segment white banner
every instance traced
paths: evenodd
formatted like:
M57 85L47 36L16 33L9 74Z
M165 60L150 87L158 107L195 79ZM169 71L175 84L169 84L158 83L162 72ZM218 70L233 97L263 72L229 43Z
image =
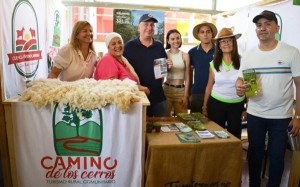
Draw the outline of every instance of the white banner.
M46 39L45 40L46 28L45 22L46 18L46 14L45 1L35 0L12 0L10 1L0 1L1 33L1 48L2 52L1 59L3 75L5 95L5 99L7 99L17 95L23 92L29 82L37 78L46 78L48 74L47 71L47 59L45 47Z
M56 106L44 108L40 110L36 108L30 103L13 103L12 112L14 135L16 165L18 181L18 186L23 187L65 187L69 186L76 187L82 187L89 186L94 187L99 186L118 187L122 186L127 187L140 187L142 176L142 103L134 103L128 113L124 114L114 105L109 105L102 109L89 111L83 110L70 110L67 106L60 107Z

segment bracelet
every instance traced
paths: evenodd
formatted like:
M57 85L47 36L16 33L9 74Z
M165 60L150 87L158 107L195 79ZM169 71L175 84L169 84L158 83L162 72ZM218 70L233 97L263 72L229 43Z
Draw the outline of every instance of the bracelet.
M207 109L207 107L206 106L202 106L202 109ZM300 115L299 118L300 120Z
M300 119L300 115L295 115L294 118L296 119Z

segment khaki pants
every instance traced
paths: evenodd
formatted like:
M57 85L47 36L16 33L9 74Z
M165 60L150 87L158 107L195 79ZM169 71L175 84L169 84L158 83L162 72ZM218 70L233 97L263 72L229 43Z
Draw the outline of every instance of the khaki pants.
M177 88L165 85L163 87L166 98L167 108L167 114L170 115L171 115L171 111L174 110L174 114L176 115L178 113L187 113L187 108L182 106L182 99L184 95L184 89L186 88Z

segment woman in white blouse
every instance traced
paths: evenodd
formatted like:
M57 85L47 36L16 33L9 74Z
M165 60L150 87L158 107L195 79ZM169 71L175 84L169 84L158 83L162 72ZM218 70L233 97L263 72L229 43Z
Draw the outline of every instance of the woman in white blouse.
M51 71L48 76L48 78L58 78L63 81L74 81L79 79L88 78L92 78L95 66L97 62L97 58L93 44L93 29L90 23L86 21L79 21L74 25L71 37L70 43L62 47L54 58L54 65Z
M243 112L244 108L245 96L240 97L236 93L235 83L238 76L238 70L240 66L240 56L238 52L237 39L241 37L241 34L233 34L232 28L223 28L215 39L216 47L213 61L210 64L209 74L209 78L206 89L204 100L204 104L202 108L203 114L209 117L213 121L225 128L232 134L238 138L241 138L241 132L242 114L245 115ZM227 122L227 126L225 125Z

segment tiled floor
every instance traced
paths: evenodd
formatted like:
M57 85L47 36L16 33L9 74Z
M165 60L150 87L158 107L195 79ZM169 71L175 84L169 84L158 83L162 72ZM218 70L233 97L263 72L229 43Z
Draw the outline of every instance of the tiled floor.
M244 148L243 155L243 164L242 183L242 187L248 187L249 185L248 165L247 160L247 150L246 152L247 146L247 136L246 129L243 129L242 135L243 147ZM285 157L285 169L283 174L281 183L281 187L288 187L289 173L291 165L292 155L292 151L291 151L287 149ZM262 183L261 187L265 187L268 180L267 173L268 173L266 170L266 174L262 181Z

